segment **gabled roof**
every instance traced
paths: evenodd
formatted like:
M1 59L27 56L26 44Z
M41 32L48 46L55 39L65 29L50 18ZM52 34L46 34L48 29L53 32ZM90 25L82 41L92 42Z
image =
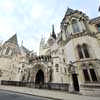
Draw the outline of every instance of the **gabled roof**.
M61 24L64 24L65 20L67 17L72 15L73 14L78 13L79 14L87 20L88 20L88 16L84 13L83 12L78 10L74 10L70 8L68 8L62 21Z
M74 12L76 11L70 8L68 8L66 14L64 15L69 15L73 13Z
M95 18L94 18L90 20L90 23L99 24L100 22L100 16Z
M21 44L20 50L21 50L25 53L30 53L30 52L27 48L22 45Z
M18 45L17 39L17 35L15 34L4 43L12 43Z

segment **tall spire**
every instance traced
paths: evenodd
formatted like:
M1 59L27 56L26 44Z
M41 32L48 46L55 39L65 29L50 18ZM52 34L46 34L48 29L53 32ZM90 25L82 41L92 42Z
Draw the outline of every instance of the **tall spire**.
M52 26L52 36L55 40L56 39L56 35L54 29L54 23Z
M44 40L43 35L42 33L40 44L40 46L43 46L45 42L45 38Z
M23 41L22 39L21 46L23 46Z

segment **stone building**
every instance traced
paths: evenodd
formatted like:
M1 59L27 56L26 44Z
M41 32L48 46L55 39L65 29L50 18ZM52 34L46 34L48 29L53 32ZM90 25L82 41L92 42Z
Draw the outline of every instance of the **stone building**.
M29 57L34 56L36 56L36 53L35 55L33 51L33 53L27 49L23 46L19 47L17 40L17 36L16 34L14 35L9 39L2 44L0 44L0 80L4 80L15 81L23 81L24 79L25 73L29 73L27 72L29 67L30 67L28 61Z
M100 17L98 17L93 19L89 19L89 17L84 13L80 11L68 8L62 21L60 26L61 30L57 35L54 30L54 24L52 27L52 33L46 42L44 38L41 39L40 43L39 52L39 56L36 55L22 46L20 47L18 46L16 34L3 44L0 44L0 80L13 80L21 81L34 82L38 84L43 83L65 84L69 84L69 91L74 91L86 93L88 92L91 93L91 91L97 91L99 92L96 92L100 94L100 46ZM96 89L99 88L98 90Z
M52 32L52 33L47 42L45 43L43 39L41 40L40 47L40 55L51 55L52 60L51 62L51 66L53 71L52 75L53 75L52 83L69 83L70 85L69 90L72 91L90 92L89 90L97 91L95 90L97 89L95 88L100 87L100 52L100 17L89 19L89 17L81 11L75 10L68 8L62 21L60 26L61 30L58 34L57 37L54 31L54 27L53 25ZM100 89L99 92L100 94Z

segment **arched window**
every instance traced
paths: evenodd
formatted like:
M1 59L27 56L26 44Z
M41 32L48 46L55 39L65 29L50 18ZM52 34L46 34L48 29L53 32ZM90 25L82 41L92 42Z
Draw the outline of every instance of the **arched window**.
M13 56L13 51L11 51L11 56Z
M93 83L93 81L97 82L98 81L97 78L95 71L95 69L94 69L92 64L89 64L87 69L85 64L85 66L82 66L86 68L83 68L83 73L85 81L88 82L92 81Z
M78 54L80 59L87 58L91 57L90 56L89 51L88 53L88 48L87 44L84 43L83 45L78 45L77 48Z
M90 77L87 69L83 69L84 78L86 82L89 81L90 81Z
M82 49L80 45L77 45L78 54L80 59L84 58L83 57Z
M10 48L8 47L5 54L8 55Z
M89 69L92 80L93 81L97 81L97 79L95 71L93 68L91 68Z
M90 57L87 46L88 45L84 44L82 46L84 54L85 57L88 58Z
M92 80L93 81L97 81L97 77L95 71L94 67L93 69L94 65L90 63L89 66L89 70Z
M77 20L73 19L72 22L73 32L75 33L80 32L80 30L79 25Z

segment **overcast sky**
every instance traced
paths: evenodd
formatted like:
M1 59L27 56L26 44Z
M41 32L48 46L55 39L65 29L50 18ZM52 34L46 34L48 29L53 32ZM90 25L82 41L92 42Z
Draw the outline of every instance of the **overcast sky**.
M11 37L11 36L17 32L18 39L18 43L21 44L22 39L23 41L23 45L31 50L34 49L32 50L38 51L39 45L42 35L47 39L49 36L51 31L52 25L53 23L55 26L55 31L56 33L60 31L60 23L65 14L66 11L68 7L74 9L80 10L87 14L90 18L96 17L99 16L98 9L99 4L100 4L99 0L0 0L0 41L4 41Z

